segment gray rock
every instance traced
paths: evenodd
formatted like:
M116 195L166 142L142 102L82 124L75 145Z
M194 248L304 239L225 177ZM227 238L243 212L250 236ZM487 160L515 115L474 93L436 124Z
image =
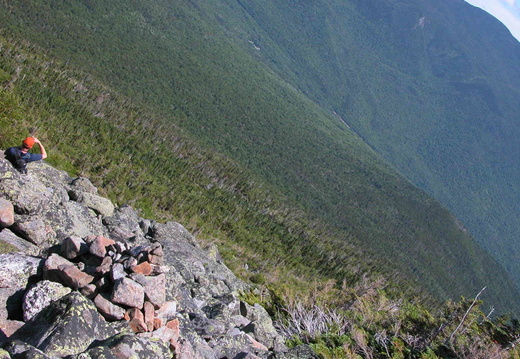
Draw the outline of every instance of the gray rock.
M245 333L241 333L240 335L232 336L224 336L217 339L214 344L213 349L218 358L245 358L249 354L253 354L257 356L262 356L266 357L268 351L266 347L255 341Z
M113 282L115 282L126 277L126 273L123 264L118 263L114 263L112 267L110 272L110 276Z
M198 245L195 239L182 225L172 222L164 224L154 224L154 240L162 244L164 255L164 262L170 269L167 279L166 289L167 301L176 297L182 307L189 308L194 305L192 297L196 297L201 300L205 300L214 297L230 293L236 294L247 289L248 285L239 279L224 265L209 257Z
M63 203L52 211L46 212L46 219L51 226L59 233L63 233L61 240L69 236L75 236L83 238L92 235L106 235L106 230L103 226L100 219L93 212L83 205L72 201L68 201Z
M16 223L12 227L13 231L19 236L32 243L39 246L47 241L47 231L45 222L41 218L33 216L30 217L26 216L16 216Z
M112 217L104 218L104 223L110 234L110 237L117 240L126 241L136 244L149 244L148 240L145 238L145 234L139 225L140 219L136 211L131 206L123 206L116 209Z
M320 357L314 353L312 349L309 346L305 345L301 345L291 349L286 352L281 352L276 354L276 359L319 359Z
M0 184L0 191L6 199L10 201L13 205L17 214L42 214L46 212L54 210L58 205L68 200L68 196L64 187L68 177L65 172L57 170L41 161L29 163L29 175L21 175L18 171L14 170L10 163L2 158L0 158L0 170L5 169L6 171L2 173Z
M143 338L133 335L123 335L114 336L100 343L86 352L84 356L76 356L72 358L77 359L89 358L96 359L107 358L122 359L131 359L135 358L144 359L165 359L174 357L167 344L159 340Z
M94 186L88 178L83 177L79 177L74 179L71 183L72 191L76 191L85 192L89 193L96 194L98 193L98 189Z
M19 341L13 341L6 345L6 350L10 356L7 358L20 359L55 359L55 357L51 357L47 355L33 346L23 342Z
M28 321L53 302L70 293L71 289L64 286L58 283L45 280L37 283L29 288L29 289L24 296L22 305L24 321Z
M20 253L9 253L5 254L0 254L0 320L10 318L21 319L23 315L21 304L26 287L31 283L41 278L44 260L41 258L27 255Z
M91 301L76 292L73 292L48 306L30 320L12 336L10 340L19 340L35 347L50 356L64 357L68 355L75 355L83 352L96 340L103 340L115 334L114 330L108 326Z
M11 202L5 199L1 198L0 199L0 228L3 228L11 226L14 222L14 207Z
M284 340L282 336L278 334L278 333L274 327L271 318L265 309L261 306L257 304L251 306L244 302L240 302L240 308L242 315L252 321L247 326L243 328L243 331L250 334L258 341L270 348L279 351L286 351L287 349L284 344Z
M111 217L114 213L115 207L112 202L108 199L92 193L86 192L76 192L77 196L76 201L83 204L97 213L103 216L107 217Z
M0 233L0 241L8 244L14 247L20 252L30 255L37 256L40 252L40 248L33 244L18 236L8 229L3 229Z

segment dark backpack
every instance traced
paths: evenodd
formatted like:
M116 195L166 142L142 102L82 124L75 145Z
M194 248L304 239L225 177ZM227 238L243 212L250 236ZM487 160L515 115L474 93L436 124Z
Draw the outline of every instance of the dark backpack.
M23 174L27 174L27 161L22 154L21 150L17 149L13 152L15 152L15 160L13 164L16 169L21 173Z

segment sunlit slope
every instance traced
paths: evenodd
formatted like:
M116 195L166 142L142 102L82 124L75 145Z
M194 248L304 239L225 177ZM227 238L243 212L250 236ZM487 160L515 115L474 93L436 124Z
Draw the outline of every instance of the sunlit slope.
M323 106L339 114L361 137L418 186L425 189L451 209L484 247L495 256L520 284L518 257L519 252L518 235L520 231L520 165L519 161L520 139L520 45L496 19L462 1L336 1L292 4L276 0L259 3L245 0L241 4L263 30L255 41L264 50L258 53L277 72Z
M209 147L215 148L233 158L296 203L348 238L360 242L370 251L397 267L404 278L412 279L442 298L474 294L486 285L491 286L494 297L512 304L515 292L498 267L472 240L440 205L409 184L393 170L353 132L352 127L375 148L378 142L367 135L373 120L394 115L378 115L391 103L397 108L424 93L433 94L444 100L441 90L432 84L423 89L421 80L408 73L403 79L396 63L379 63L377 53L385 53L381 43L375 43L362 52L350 50L357 60L350 63L350 73L328 73L327 77L318 72L329 64L320 62L324 56L340 63L343 57L327 46L327 33L317 37L312 21L291 19L309 11L301 6L283 8L281 4L264 7L265 14L284 14L285 26L279 23L278 32L288 29L287 44L277 40L259 20L255 12L231 1L214 3L160 2L145 4L134 2L37 2L10 1L2 4L1 21L14 33L36 42L63 60L80 67L152 109ZM334 87L329 87L329 79L346 91L368 95L354 98L342 104L354 112L337 111L343 119L331 112L341 97ZM384 86L390 80L416 92L390 91ZM340 51L340 40L348 42L346 32L334 33L334 44ZM331 256L341 256L343 242L336 240ZM339 16L327 27L333 31L343 21ZM371 73L374 87L368 86L363 76ZM424 103L422 111L433 111L434 104ZM346 4L345 12L360 11L355 6ZM364 36L370 29L359 28L357 36ZM289 52L291 39L299 51ZM378 33L369 35L370 39L378 39ZM426 164L418 161L418 167L427 168ZM408 115L416 110L402 109ZM166 125L164 131L176 131ZM330 10L336 17L342 13ZM360 25L364 21L354 16ZM319 43L318 51L312 45Z

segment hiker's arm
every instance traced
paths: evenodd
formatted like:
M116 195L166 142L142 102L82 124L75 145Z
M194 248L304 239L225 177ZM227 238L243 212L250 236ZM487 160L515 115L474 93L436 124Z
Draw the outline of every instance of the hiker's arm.
M42 160L43 159L47 158L47 154L45 149L41 142L36 138L34 138L35 142L36 143L38 144L40 148L40 152L42 156Z

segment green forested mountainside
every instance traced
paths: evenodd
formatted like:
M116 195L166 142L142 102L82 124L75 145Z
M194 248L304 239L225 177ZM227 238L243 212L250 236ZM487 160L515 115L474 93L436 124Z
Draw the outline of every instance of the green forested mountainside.
M300 69L283 69L289 64L279 47L280 56L258 61L266 39L276 46L243 3L228 1L204 3L157 1L149 5L134 1L84 2L9 1L1 3L0 19L11 35L29 39L59 58L79 67L162 116L150 127L138 114L127 118L113 110L108 121L70 105L67 97L76 88L66 81L54 90L54 78L35 74L13 83L13 91L17 92L27 108L44 108L46 112L37 114L39 126L56 145L57 163L68 158L71 167L102 176L103 187L122 200L130 200L135 193L140 194L138 206L183 217L180 221L211 236L230 238L227 247L241 255L252 241L261 258L252 256L259 263L270 258L274 267L284 255L301 268L308 266L327 276L339 279L360 274L353 269L357 261L361 271L384 264L398 270L402 278L411 280L443 299L463 294L472 295L488 284L493 303L500 303L501 308L515 310L517 292L500 268L475 245L450 214L391 170L339 117L315 103L320 101L320 92L302 86L320 81L320 74ZM249 187L242 182L236 184L247 196L236 195L244 202L239 205L211 185L210 178L198 179L197 173L219 162L202 156L195 169L171 154L171 143L183 132L208 148L216 148L255 175L255 183L276 196L281 192L293 203L325 223L335 235L315 236L312 242L294 228L302 221L289 210L274 212L271 207L253 206ZM23 58L12 56L3 47L4 69L7 82L20 71L30 76ZM379 91L358 109L359 121L378 108L378 102L408 101L402 98L384 98L388 93ZM352 255L351 245L380 257L374 264ZM319 69L321 51L308 59ZM194 147L189 156L181 155L180 159L197 157L201 147ZM336 80L346 88L354 89L355 83ZM116 161L118 150L126 154L122 162ZM363 60L378 59L368 50ZM91 101L99 100L101 93L89 95ZM382 87L387 79L383 76L375 82ZM302 9L295 7L288 10L300 14ZM417 83L412 89L425 92ZM360 75L373 69L358 70ZM77 91L74 96L82 97L82 91ZM110 122L117 115L121 121Z
M254 41L262 50L257 54L283 77L316 101L339 115L369 144L416 184L447 205L486 249L495 256L519 284L518 235L520 231L520 163L517 154L520 148L520 45L496 19L462 1L335 1L294 4L275 0L260 3L249 0L243 0L242 5L263 31Z

